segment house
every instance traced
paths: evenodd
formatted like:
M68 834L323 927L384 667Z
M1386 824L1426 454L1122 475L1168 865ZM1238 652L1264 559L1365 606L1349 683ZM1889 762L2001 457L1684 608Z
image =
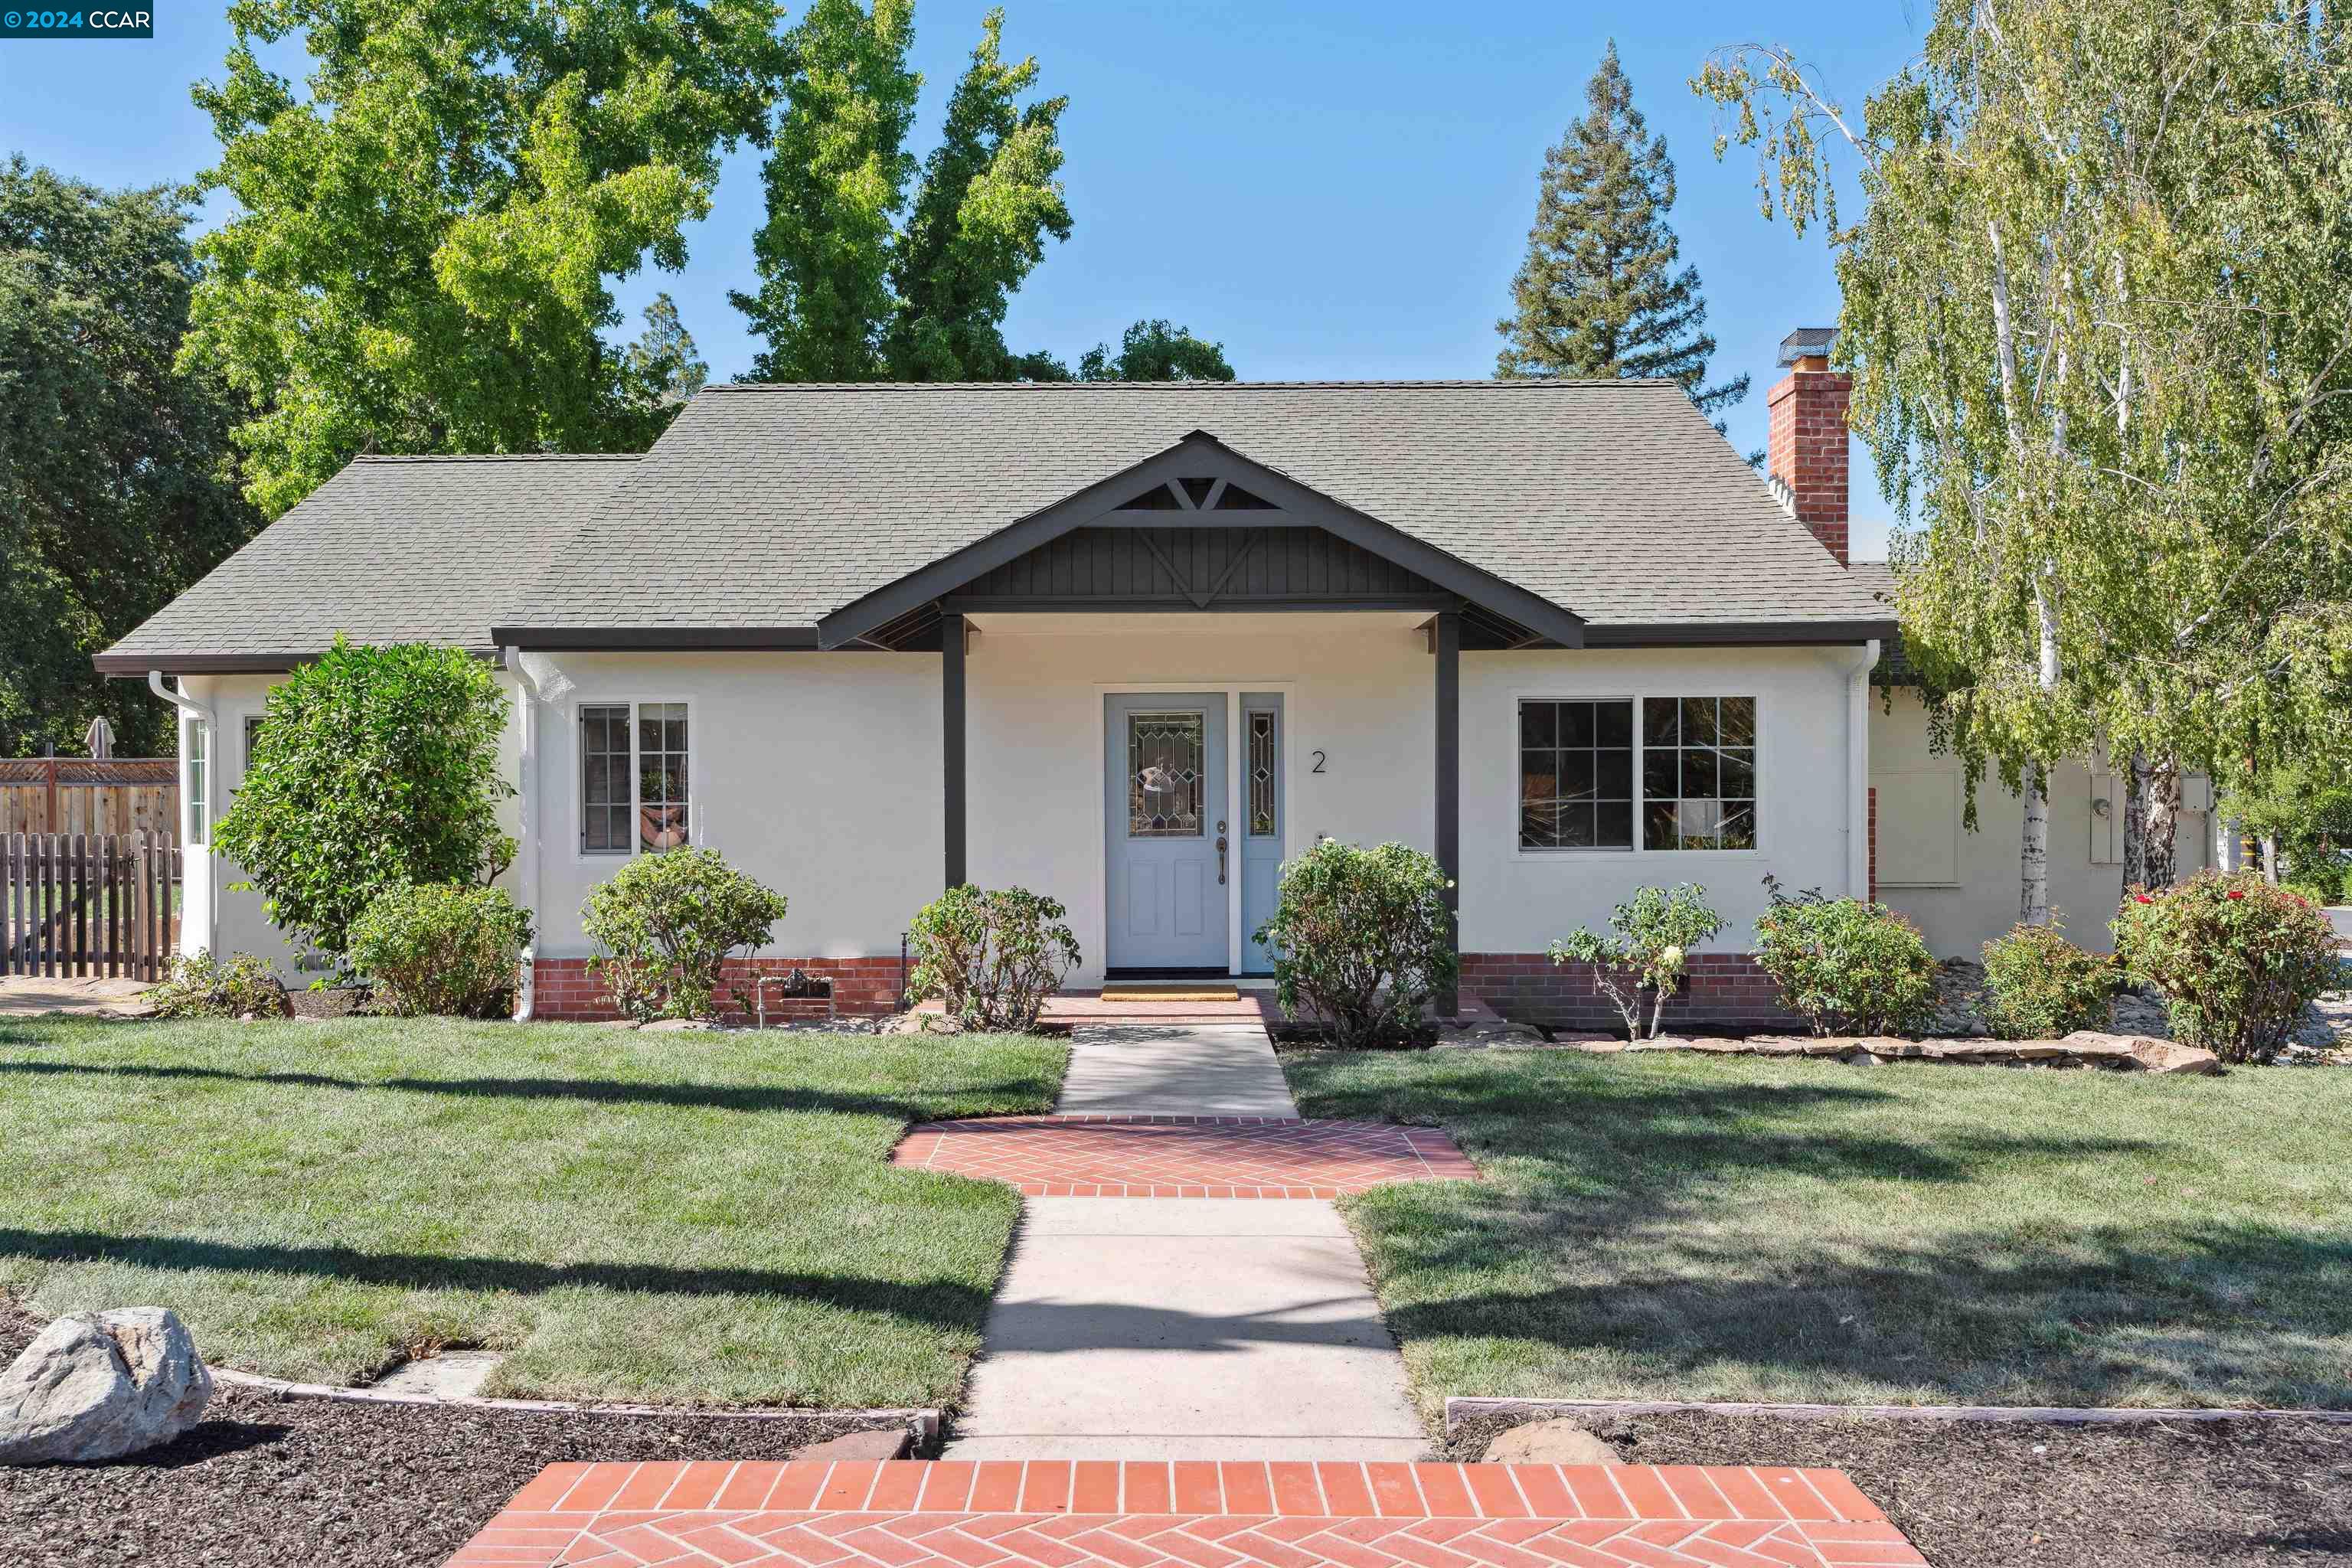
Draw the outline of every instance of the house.
M98 661L184 706L187 944L297 961L205 846L273 679L333 637L449 643L492 661L516 704L508 755L520 854L506 881L539 919L533 1005L540 1016L593 1016L579 905L629 854L707 844L792 899L763 963L830 976L845 1008L889 1006L909 915L948 884L1022 885L1063 900L1086 957L1077 985L1135 974L1257 974L1279 861L1320 837L1427 847L1456 877L1464 989L1509 1014L1607 1018L1586 977L1553 970L1544 948L1647 884L1699 881L1730 922L1717 950L1697 955L1686 1016L1728 1022L1770 1015L1769 988L1744 956L1770 874L1786 886L1867 894L1874 740L1884 730L1870 682L1889 611L1846 567L1843 401L1820 354L1799 354L1771 404L1774 487L1767 488L1670 382L710 386L641 458L359 458Z

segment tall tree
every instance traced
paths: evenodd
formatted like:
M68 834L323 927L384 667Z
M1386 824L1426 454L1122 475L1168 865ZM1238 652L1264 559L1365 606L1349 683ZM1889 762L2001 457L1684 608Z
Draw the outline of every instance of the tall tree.
M775 381L1233 379L1221 349L1160 320L1134 322L1116 353L1104 343L1082 355L1077 371L1045 350L1012 351L1002 331L1010 300L1042 262L1048 239L1067 239L1072 223L1059 175L1064 158L1057 130L1066 98L1022 101L1040 75L1034 58L1003 61L1002 8L987 13L981 39L950 97L940 142L919 163L906 145L922 79L906 64L913 37L913 0L815 0L789 38L796 63L764 175L768 216L754 240L759 288L730 296L768 346L754 358L754 375Z
M685 225L706 214L723 151L768 139L767 118L789 61L775 0L236 0L225 79L194 89L222 142L221 161L200 182L234 198L237 214L198 243L206 273L195 297L189 353L216 365L256 405L236 437L248 452L248 494L270 516L282 512L355 453L640 449L668 416L631 395L620 353L599 335L620 320L607 285L646 261L673 269L686 261ZM300 38L313 66L301 93L261 64L258 49L291 38Z
M913 35L912 0L875 0L870 10L855 0L816 0L789 37L795 64L763 174L767 216L752 244L761 283L755 293L730 296L768 346L754 358L753 376L769 381L856 381L882 375L881 338L894 313L888 277L901 208L916 162L904 149L922 79L905 63Z
M109 191L31 165L20 155L0 163L0 755L30 754L47 742L74 751L90 717L109 717L121 754L170 752L169 710L134 686L99 679L89 658L132 628L250 535L259 520L237 493L228 432L239 410L226 386L201 368L175 368L197 271L184 233L189 214L182 193L162 187Z
M769 347L755 358L754 374L768 380L990 380L1016 378L1049 363L1043 355L1016 356L1005 347L1001 330L1009 298L1042 259L1045 237L1066 238L1071 224L1057 175L1063 158L1056 127L1066 99L1018 103L1039 74L1034 57L1008 66L1001 57L1003 10L987 14L981 40L950 99L943 138L919 168L905 145L922 78L905 64L913 36L912 0L818 0L791 36L798 61L772 153L764 168L769 214L754 242L761 287L732 297Z
M1001 59L1002 7L984 18L983 35L951 97L941 142L926 160L904 234L893 253L889 277L898 302L884 345L886 364L895 380L1004 380L1021 374L1024 361L1008 351L1001 332L1010 297L1043 260L1045 237L1066 240L1072 226L1058 174L1064 161L1057 124L1068 100L1062 96L1018 105L1039 74L1034 56L1008 67Z
M1650 133L1612 42L1585 91L1589 109L1547 153L1526 258L1513 282L1514 313L1496 324L1507 343L1496 358L1499 377L1664 377L1679 383L1702 412L1712 415L1740 401L1749 389L1747 374L1707 387L1706 369L1717 342L1703 331L1706 310L1696 268L1678 262L1679 243L1667 219L1676 194L1675 173L1663 136Z
M2258 0L2170 0L2120 9L2092 0L1941 0L1922 58L1873 95L1855 121L1786 49L1739 48L1711 60L1693 85L1733 110L1737 140L1758 147L1765 212L1826 227L1844 295L1838 354L1856 374L1852 415L1906 525L1895 542L1906 648L1937 685L1943 733L1977 775L1990 762L2025 801L2020 911L2047 921L2047 768L2095 741L2133 763L2146 798L2145 874L2162 875L2180 772L2200 766L2230 779L2300 753L2339 759L2352 747L2352 24L2340 12ZM1851 226L1839 223L1832 156L1856 163L1866 208Z
M631 384L631 395L644 404L674 411L698 392L709 379L709 365L700 358L696 342L684 325L673 298L662 291L643 310L644 331L622 352L622 363Z

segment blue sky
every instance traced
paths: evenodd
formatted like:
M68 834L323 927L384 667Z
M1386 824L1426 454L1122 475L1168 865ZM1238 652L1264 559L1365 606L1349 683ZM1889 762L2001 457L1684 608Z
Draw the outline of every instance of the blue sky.
M1667 137L1681 176L1675 226L1706 287L1719 375L1751 371L1755 387L1728 417L1740 450L1761 446L1777 342L1792 326L1833 322L1837 303L1829 257L1815 236L1801 240L1758 215L1750 157L1712 158L1712 111L1685 86L1706 50L1742 40L1791 45L1853 104L1913 55L1926 16L1906 5L1813 4L1778 10L1759 37L1755 6L1717 1L1607 9L1558 1L1475 7L1323 0L1007 0L1006 52L1039 58L1043 89L1072 100L1062 124L1074 228L1013 302L1006 331L1012 345L1074 356L1141 316L1165 316L1222 343L1248 379L1483 376L1491 373L1509 279L1523 250L1543 151L1582 106L1582 86L1612 35L1643 113ZM218 71L230 33L216 0L158 0L153 41L0 41L0 148L106 184L184 180L212 159L211 128L188 101L188 83ZM745 372L755 346L725 293L750 281L750 237L761 216L757 153L743 148L730 161L684 273L639 272L617 289L629 316L666 288L721 379ZM920 0L916 61L927 78L917 152L928 151L948 91L977 36L985 0ZM1882 555L1885 513L1856 448L1854 553Z

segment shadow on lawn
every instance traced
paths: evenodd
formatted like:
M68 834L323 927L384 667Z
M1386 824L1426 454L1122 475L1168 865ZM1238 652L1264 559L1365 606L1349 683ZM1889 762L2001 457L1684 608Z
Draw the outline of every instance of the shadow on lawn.
M853 1276L630 1263L543 1264L515 1259L363 1251L349 1247L240 1244L193 1238L81 1231L41 1232L0 1227L0 1255L57 1263L106 1261L161 1269L204 1269L310 1277L409 1289L493 1290L535 1295L570 1285L646 1293L690 1296L760 1295L801 1297L848 1310L871 1312L961 1329L977 1329L988 1310L989 1293L948 1281L906 1283Z
M2206 1402L2352 1405L2340 1368L2352 1300L2326 1284L2352 1277L2352 1233L2182 1214L2135 1215L2128 1201L2039 1203L2170 1147L2162 1137L2067 1130L2062 1107L2048 1107L2053 1131L2018 1131L1940 1118L1915 1099L1924 1077L1895 1088L1813 1075L1734 1081L1587 1062L1424 1065L1410 1074L1330 1058L1297 1064L1293 1076L1308 1115L1374 1116L1444 1125L1488 1175L1485 1184L1386 1187L1349 1204L1401 1340L1455 1344L1475 1370L1480 1340L1548 1347L1537 1361L1486 1361L1541 1382L1566 1375L1581 1394L1649 1390L1676 1397L1754 1397L1758 1386L1791 1390L1764 1397L1898 1398L2097 1405L2170 1387ZM1804 1205L1805 1184L1864 1184L1884 1197L1885 1221L1817 1221ZM2015 1211L1965 1188L1995 1182L2016 1195ZM1541 1389L1446 1387L1446 1394L1540 1393ZM1760 1207L1747 1206L1760 1183L1779 1188Z
M1004 1110L1009 1097L1027 1100L1026 1110L1043 1110L1050 1101L1053 1085L1045 1079L929 1091L927 1099L849 1093L791 1087L552 1078L472 1078L443 1079L409 1077L367 1079L306 1072L247 1072L187 1066L100 1065L57 1061L0 1059L0 1074L45 1075L231 1083L347 1091L390 1090L440 1095L718 1110L740 1112L819 1112L878 1116L910 1122L985 1114L1021 1114L1023 1110Z

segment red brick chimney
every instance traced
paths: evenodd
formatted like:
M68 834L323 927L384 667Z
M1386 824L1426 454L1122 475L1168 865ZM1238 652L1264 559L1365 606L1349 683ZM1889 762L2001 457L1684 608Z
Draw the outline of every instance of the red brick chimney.
M1831 370L1829 356L1836 336L1834 328L1800 328L1782 341L1778 363L1790 372L1769 394L1768 474L1797 516L1843 566L1848 562L1848 432L1846 412L1852 387L1851 376Z

